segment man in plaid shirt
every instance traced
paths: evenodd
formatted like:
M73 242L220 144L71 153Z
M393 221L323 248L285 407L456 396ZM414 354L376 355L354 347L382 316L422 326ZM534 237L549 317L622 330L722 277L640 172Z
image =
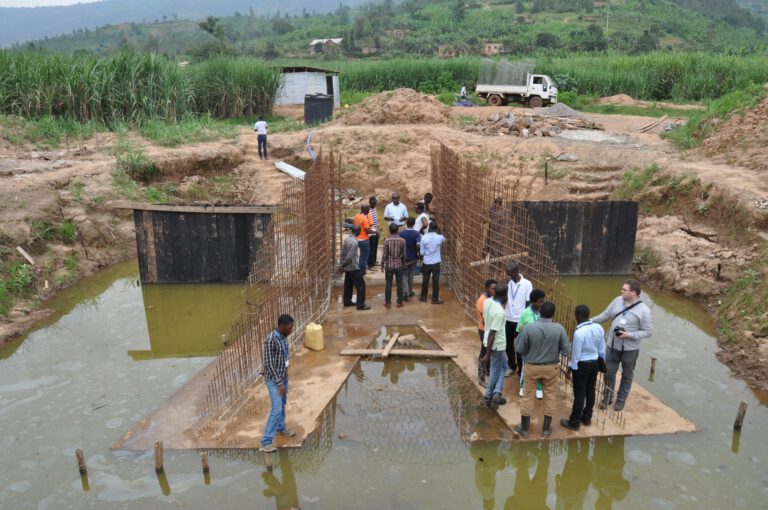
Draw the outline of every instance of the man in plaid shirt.
M259 450L263 452L274 452L276 449L272 443L276 434L286 437L294 437L296 433L286 428L285 417L285 407L287 402L289 357L288 348L288 336L293 332L294 320L289 314L283 314L278 317L277 328L265 338L263 349L263 375L269 394L271 402L271 410L266 424L264 433Z
M402 308L404 299L403 282L403 269L405 264L406 254L406 241L398 235L398 226L391 222L389 225L390 236L385 239L382 252L382 271L385 271L385 278L386 282L385 291L385 307L391 307L392 279L395 278L397 287L397 306Z

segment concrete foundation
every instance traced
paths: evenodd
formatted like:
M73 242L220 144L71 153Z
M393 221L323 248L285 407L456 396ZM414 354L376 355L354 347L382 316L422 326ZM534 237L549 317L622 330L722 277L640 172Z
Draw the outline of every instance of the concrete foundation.
M478 327L467 318L461 305L447 287L440 290L445 304L420 303L415 297L402 308L383 308L383 287L370 285L367 292L372 310L358 312L354 307L344 308L341 304L341 289L335 288L328 319L324 322L325 350L317 352L305 349L292 359L289 371L289 395L286 415L288 427L298 432L294 438L277 438L278 447L298 447L317 426L317 419L347 378L359 358L355 356L340 356L341 349L349 348L360 349L368 346L383 325L421 325L443 349L459 354L454 360L472 381L476 382L477 358L479 351ZM155 441L163 441L166 449L233 448L257 448L262 434L269 405L262 405L260 411L227 425L223 434L194 437L194 428L201 410L210 372L210 365L200 373L114 445L114 449L151 450ZM592 426L573 432L559 426L559 419L569 415L572 389L561 384L558 394L551 439L563 439L607 436L652 435L696 431L695 425L635 383L621 420L595 409ZM520 420L518 391L519 383L512 377L505 380L504 395L509 402L499 408L498 414L509 428L498 427L496 433L484 431L482 435L473 434L472 440L517 440L510 430ZM541 402L536 402L529 440L541 440ZM266 389L253 396L255 401L267 402ZM478 405L482 405L482 388L476 384Z

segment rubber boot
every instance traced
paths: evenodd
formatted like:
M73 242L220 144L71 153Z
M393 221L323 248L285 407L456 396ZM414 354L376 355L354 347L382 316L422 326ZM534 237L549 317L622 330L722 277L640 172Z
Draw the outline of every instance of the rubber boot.
M529 434L530 422L530 416L521 416L521 422L519 425L515 426L513 430L516 434L522 438L527 438Z
M543 427L542 434L545 438L550 436L552 432L552 427L551 425L552 421L552 417L550 416L544 416Z

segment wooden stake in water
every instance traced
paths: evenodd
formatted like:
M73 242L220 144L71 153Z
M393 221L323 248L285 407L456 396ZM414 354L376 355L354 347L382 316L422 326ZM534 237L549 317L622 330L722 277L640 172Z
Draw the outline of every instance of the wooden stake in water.
M267 469L271 471L273 468L273 453L271 452L266 452L265 455L265 465Z
M210 482L210 472L207 452L201 452L201 461L202 469L204 476L204 483L209 486Z
M653 381L655 370L657 358L653 357L651 359L651 365L649 379L651 381Z
M82 449L77 449L76 452L76 457L80 474L84 475L87 474L87 467L85 462L83 453Z
M163 471L163 441L156 441L154 450L155 454L155 471L159 473Z
M746 413L747 407L747 402L741 400L739 407L737 415L734 424L734 430L741 430L744 418Z

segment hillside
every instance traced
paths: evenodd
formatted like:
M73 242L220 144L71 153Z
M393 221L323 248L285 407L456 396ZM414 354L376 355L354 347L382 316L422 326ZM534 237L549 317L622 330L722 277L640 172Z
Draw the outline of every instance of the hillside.
M318 38L345 38L340 47L314 48L332 58L341 55L352 57L443 56L496 54L485 47L487 43L498 43L501 55L537 52L610 51L632 53L663 49L687 51L707 51L740 55L765 51L768 39L760 27L762 21L729 0L713 6L703 0L624 0L609 4L584 0L498 0L472 4L421 0L411 0L401 3L366 4L355 8L344 5L326 14L264 16L259 12L210 19L207 32L192 22L165 19L161 22L102 27L96 30L79 30L69 35L36 42L32 45L55 51L69 52L84 49L104 55L122 48L158 51L171 55L203 57L215 51L268 58L309 56L314 53L308 42ZM723 11L723 4L732 8Z
M225 0L217 2L206 0L102 0L104 1L66 6L28 8L0 8L0 48L16 43L56 36L80 30L91 29L109 24L150 22L158 20L177 19L198 20L210 15L219 16L231 16L237 12L244 13L253 12L258 15L300 14L305 11L323 13L338 7L337 0L284 0L278 3L267 0ZM362 3L362 0L346 0L345 3L355 5Z

